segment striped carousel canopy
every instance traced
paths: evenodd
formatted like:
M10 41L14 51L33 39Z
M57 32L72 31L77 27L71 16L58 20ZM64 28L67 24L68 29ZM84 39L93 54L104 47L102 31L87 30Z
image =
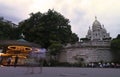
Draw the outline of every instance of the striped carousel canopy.
M16 40L0 40L0 46L4 46L15 45L23 46L36 47L40 47L40 45L30 42L27 41L23 39L20 39Z

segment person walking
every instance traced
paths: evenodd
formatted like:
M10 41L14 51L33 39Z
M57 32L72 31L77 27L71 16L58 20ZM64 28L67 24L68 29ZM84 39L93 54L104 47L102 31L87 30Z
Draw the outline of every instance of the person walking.
M45 54L46 56L46 49L43 49L39 48L41 49L37 48L33 48L33 50L28 54L27 61L27 65L28 67L26 72L28 73L30 71L31 74L35 73L35 71L34 67L39 65L40 69L39 73L43 73L42 72L43 63L46 57Z
M18 61L19 58L17 54L15 58L14 67L18 66L17 65Z
M42 69L44 62L46 59L46 49L44 48L40 48L42 49L37 49L36 53L37 55L36 54L37 59L36 57L38 64L39 62L40 72L38 73L42 73Z
M10 66L12 58L10 56L7 60L7 65Z
M35 58L34 57L36 56L34 51L31 51L28 55L25 61L26 66L27 64L27 69L26 73L29 73L29 71L31 75L32 74L34 73L34 68L36 61L35 63Z

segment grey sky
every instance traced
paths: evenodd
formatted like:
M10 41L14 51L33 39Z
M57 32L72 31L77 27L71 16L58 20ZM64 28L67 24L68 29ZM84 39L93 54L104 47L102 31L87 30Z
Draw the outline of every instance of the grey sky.
M109 32L111 37L116 37L120 32L120 4L119 6L120 0L0 0L0 16L6 17L4 18L8 20L9 20L17 24L19 22L29 17L29 15L31 12L35 13L39 11L42 12L47 12L48 9L54 9L59 12L63 15L70 20L70 24L72 28L72 31L77 34L80 38L85 37L89 28L89 25L91 28L93 21L94 23L94 18L96 15L98 20L101 24L105 24L104 25L107 30L107 32Z

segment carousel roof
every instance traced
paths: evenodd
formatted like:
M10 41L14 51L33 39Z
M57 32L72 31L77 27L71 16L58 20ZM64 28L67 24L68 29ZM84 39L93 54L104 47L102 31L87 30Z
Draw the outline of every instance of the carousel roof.
M27 41L23 39L18 39L20 40L0 40L0 46L4 46L15 45L23 46L36 47L40 47L40 45L30 42Z

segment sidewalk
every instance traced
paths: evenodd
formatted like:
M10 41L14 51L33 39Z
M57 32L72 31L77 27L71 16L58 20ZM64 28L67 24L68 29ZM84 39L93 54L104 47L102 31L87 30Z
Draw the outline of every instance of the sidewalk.
M34 74L26 73L27 68L25 67L15 67L17 68L13 67L0 67L0 77L120 77L120 69L104 68L74 68L70 67L72 68L66 67L43 67L43 71L41 74L37 72L39 72L39 67L34 67L35 71L35 72Z

